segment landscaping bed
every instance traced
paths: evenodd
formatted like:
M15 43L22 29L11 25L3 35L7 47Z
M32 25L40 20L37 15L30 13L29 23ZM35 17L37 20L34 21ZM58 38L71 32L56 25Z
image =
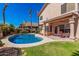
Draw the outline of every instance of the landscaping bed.
M21 55L21 50L17 48L7 47L5 48L1 48L0 51L0 56L17 56Z

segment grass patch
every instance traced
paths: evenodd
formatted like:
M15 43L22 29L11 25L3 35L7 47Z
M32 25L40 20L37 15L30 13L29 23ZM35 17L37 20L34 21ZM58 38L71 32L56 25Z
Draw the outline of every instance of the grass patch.
M73 51L78 50L79 48L79 41L75 42L54 42L48 43L38 46L26 48L22 48L23 51L24 49L24 53L21 55L30 56L69 56L73 55Z

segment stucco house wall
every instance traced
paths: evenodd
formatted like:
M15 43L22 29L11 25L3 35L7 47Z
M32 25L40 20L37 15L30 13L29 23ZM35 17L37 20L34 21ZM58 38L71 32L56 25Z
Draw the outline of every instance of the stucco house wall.
M61 5L60 3L50 3L52 4L48 4L47 6L41 14L40 16L43 16L43 19L41 20L47 20L60 15L61 13L61 7L60 9Z

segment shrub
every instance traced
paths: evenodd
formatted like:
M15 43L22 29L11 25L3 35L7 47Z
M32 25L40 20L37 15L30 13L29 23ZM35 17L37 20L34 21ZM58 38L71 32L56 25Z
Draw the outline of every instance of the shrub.
M3 36L5 36L7 35L7 28L3 29L2 28Z
M38 29L34 32L36 33L40 33L40 28L36 28Z
M14 34L12 33L15 32L15 26L12 24L9 25L9 30L10 34Z
M75 50L77 51L71 52L73 53L72 56L79 56L79 50Z
M20 29L16 29L17 33L21 33L21 30Z
M28 32L24 30L24 31L19 32L22 34L24 34L28 33Z
M0 39L0 46L3 46L4 44Z

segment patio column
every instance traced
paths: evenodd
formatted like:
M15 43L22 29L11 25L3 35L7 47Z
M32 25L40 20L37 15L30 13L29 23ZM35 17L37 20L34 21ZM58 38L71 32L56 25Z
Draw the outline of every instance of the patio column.
M46 34L47 36L50 28L49 27L49 23L46 23Z
M43 35L45 35L45 23L43 26Z
M76 35L76 39L79 39L79 17L78 19L77 28Z
M69 19L70 29L70 38L72 39L76 38L74 36L74 24L75 20L74 22L75 17L73 15L73 17Z

